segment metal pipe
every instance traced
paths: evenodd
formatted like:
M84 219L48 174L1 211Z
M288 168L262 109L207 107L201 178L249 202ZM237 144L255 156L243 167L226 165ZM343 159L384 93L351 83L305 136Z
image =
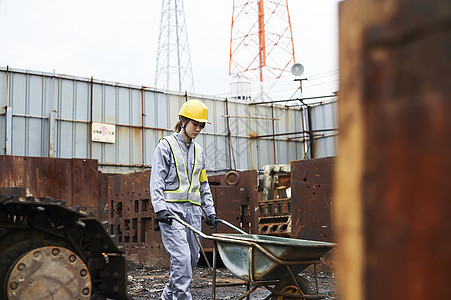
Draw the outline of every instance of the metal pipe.
M298 289L301 293L302 294L303 294L302 290L297 280L297 279L293 273L290 267L288 265L286 266L289 272L291 277L293 280L293 281Z
M249 282L254 282L253 271L254 261L253 248L250 244L248 247L248 274Z
M246 292L240 296L237 300L241 300L245 298L246 296L247 300L251 299L249 298L250 294L252 294L258 287L256 286L254 286L250 289L249 287ZM246 284L249 285L249 283Z
M217 250L217 245L216 241L214 241L213 258L213 265L212 284L212 300L215 300L216 292L216 274L217 258L217 254L218 248Z
M318 284L317 271L316 264L313 264L314 268L315 279L315 283L316 293L319 294Z
M315 156L314 149L313 137L312 128L311 109L308 105L307 107L307 115L308 129L309 129L307 133L308 133L309 137L310 145L309 143L310 153L310 157L312 160Z
M90 137L89 144L89 156L91 160L92 158L92 134L93 116L93 78L91 75L90 90L90 122L89 139Z
M106 163L98 163L99 166L107 166L124 167L142 167L142 164L122 164ZM144 167L149 168L151 168L151 165L144 165Z
M284 100L265 101L263 102L254 102L248 104L251 105L268 104L275 103L285 102L298 101L309 100L326 98L335 97L337 96L335 95L327 95L323 96L318 96L310 97L296 98Z
M56 120L55 96L55 76L53 76L52 81L53 85L52 92L52 101L50 113L49 118L49 157L54 157L54 140ZM55 74L55 71L52 73Z
M200 241L199 240L198 236L193 231L193 234L197 243L200 248L201 252L206 263L208 268L209 268L210 272L212 272L212 268L207 258L206 254L202 245Z
M145 168L145 149L144 129L144 92L144 88L142 85L141 94L141 116L142 114L141 123L141 128L142 146L141 144L142 152L142 168L143 172Z
M250 283L248 282L246 283L247 293L246 291L247 295L246 299L249 300L250 300L250 294L257 289L257 286L254 286L251 290L250 285Z
M273 138L272 136L273 144L273 150L274 160L274 164L277 164L276 155L276 149L275 132L275 128L274 111L274 104L271 104L272 122L272 130Z
M232 145L231 133L230 128L230 124L229 120L230 116L229 115L228 100L227 98L225 102L226 110L226 115L227 113L226 121L227 129L227 133L229 148L229 168L232 169L232 158L233 156L234 168L235 170L236 168L236 163Z
M5 127L4 125L5 131L5 154L7 155L11 155L11 138L12 134L9 130L10 126L12 131L12 120L10 125L9 123L9 118L12 118L12 112L10 108L9 107L8 98L9 88L8 90L9 84L9 66L7 66L6 73L6 89L5 104L4 108L5 112Z
M278 118L274 118L260 117L256 117L240 116L232 116L228 115L228 112L227 115L222 115L222 117L230 118L234 118L253 119L270 120L281 120Z
M235 283L218 283L217 282L216 287L221 287L238 286L243 286L248 284L248 282L246 281L242 281L244 282L239 283L241 282Z
M3 107L8 107L8 95L9 97L8 93L9 89L8 90L9 84L9 66L7 66L6 71L6 89L5 102L5 106Z
M252 140L253 139L249 138L249 144L250 162L250 169L254 169L253 166L253 157L252 144ZM249 136L251 136L252 135L251 126L250 110L251 106L248 106L248 110L249 122L248 120L249 126Z
M307 153L306 137L305 132L305 123L304 112L304 108L305 107L301 106L300 111L301 115L302 129L303 149L303 159L306 159Z
M216 219L217 224L218 223L221 223L231 228L241 234L247 234L247 233L239 228L224 220L220 219Z
M274 294L274 295L281 296L285 298L292 299L323 299L326 297L322 295L300 295L294 294L282 293L269 286L265 285L264 287Z
M253 136L249 137L254 139L257 138L267 138L275 136L291 135L298 134L302 134L306 133L311 134L318 132L339 131L338 130L338 128L334 128L330 129L326 129L310 130L306 130L295 132L282 133L265 135Z

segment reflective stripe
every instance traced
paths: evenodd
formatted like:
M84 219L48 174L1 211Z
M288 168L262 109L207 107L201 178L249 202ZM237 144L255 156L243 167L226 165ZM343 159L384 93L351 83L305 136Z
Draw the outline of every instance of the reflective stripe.
M197 205L201 205L200 188L200 174L202 170L202 164L203 156L202 147L193 141L194 145L194 152L195 154L193 171L190 182L187 172L186 162L177 139L173 136L165 137L164 138L169 144L175 160L177 173L178 187L176 190L165 190L164 193L165 201L172 202L190 202Z

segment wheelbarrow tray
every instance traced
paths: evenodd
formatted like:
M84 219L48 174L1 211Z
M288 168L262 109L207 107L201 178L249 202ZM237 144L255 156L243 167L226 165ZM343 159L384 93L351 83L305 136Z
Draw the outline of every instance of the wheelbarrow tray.
M298 274L312 264L320 262L320 258L330 250L336 244L327 242L289 238L273 236L252 234L213 234L214 239L217 243L218 251L224 264L228 270L238 277L249 282L268 281L277 281L285 277L290 276L290 269L293 274Z

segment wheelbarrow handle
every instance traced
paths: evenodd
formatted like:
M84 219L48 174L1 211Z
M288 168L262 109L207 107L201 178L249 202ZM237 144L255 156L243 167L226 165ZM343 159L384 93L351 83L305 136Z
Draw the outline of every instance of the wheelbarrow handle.
M224 220L216 218L215 222L217 223L221 223L231 228L239 233L243 234L247 234L246 232L235 226Z
M208 236L199 230L182 220L177 216L173 215L170 215L166 217L169 219L173 219L180 223L191 230L199 235L204 238L209 238L209 236Z
M180 223L191 230L198 234L204 238L209 238L209 236L208 236L192 226L179 218L180 217L173 215L167 216L168 219L173 219ZM239 233L243 234L247 234L246 232L233 225L226 221L221 219L216 218L215 221L217 223L221 223L233 229Z

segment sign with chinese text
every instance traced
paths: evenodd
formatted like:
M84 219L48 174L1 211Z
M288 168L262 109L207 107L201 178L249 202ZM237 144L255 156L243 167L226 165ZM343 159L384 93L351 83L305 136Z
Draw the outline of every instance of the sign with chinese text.
M111 143L115 143L115 125L100 123L93 122L92 125L92 141L97 142Z

